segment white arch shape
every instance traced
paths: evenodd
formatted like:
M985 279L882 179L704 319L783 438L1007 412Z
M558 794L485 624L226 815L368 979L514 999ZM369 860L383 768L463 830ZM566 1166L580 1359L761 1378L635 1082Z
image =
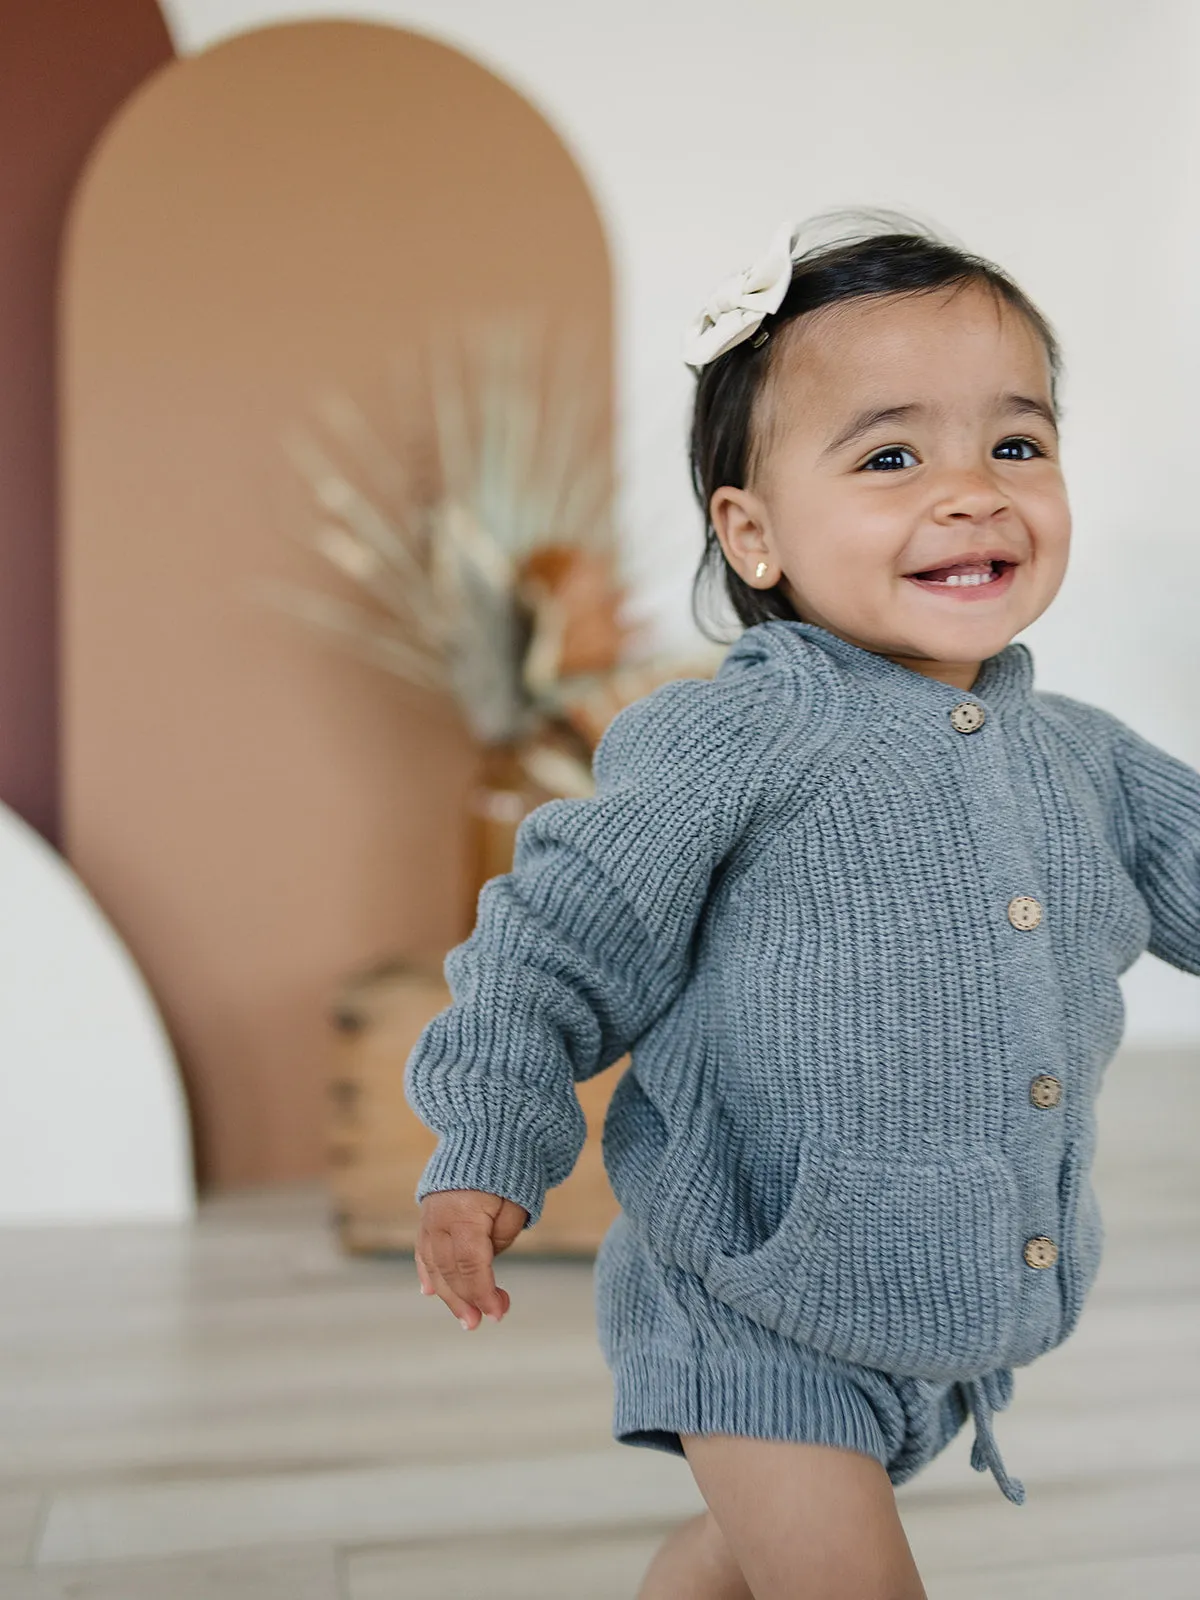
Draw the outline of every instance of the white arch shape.
M186 1106L171 1043L142 974L112 927L69 865L14 812L0 805L0 1225L121 1221L179 1221L194 1215L195 1197Z

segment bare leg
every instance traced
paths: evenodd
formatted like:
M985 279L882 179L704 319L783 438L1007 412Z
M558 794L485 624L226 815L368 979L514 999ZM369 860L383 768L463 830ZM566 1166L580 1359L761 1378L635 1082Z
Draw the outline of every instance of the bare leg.
M638 1592L637 1600L755 1600L711 1513L706 1511L676 1528L655 1555Z
M699 1487L755 1600L927 1600L896 1507L892 1487L882 1464L867 1455L823 1445L797 1444L716 1434L681 1436L681 1441Z

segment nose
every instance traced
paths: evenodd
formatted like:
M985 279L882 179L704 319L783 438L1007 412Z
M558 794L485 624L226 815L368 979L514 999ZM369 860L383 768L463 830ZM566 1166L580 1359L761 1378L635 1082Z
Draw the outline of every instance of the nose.
M992 517L1010 506L1011 500L1003 485L987 469L976 466L947 474L935 501L934 515L937 520L979 520Z

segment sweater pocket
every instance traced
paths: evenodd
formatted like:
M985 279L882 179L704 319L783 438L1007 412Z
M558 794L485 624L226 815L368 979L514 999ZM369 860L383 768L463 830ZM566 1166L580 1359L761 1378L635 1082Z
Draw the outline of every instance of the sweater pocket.
M1097 1275L1103 1251L1104 1231L1098 1205L1080 1145L1073 1141L1066 1148L1060 1179L1060 1205L1063 1222L1064 1248L1060 1257L1062 1301L1062 1321L1059 1338L1065 1340L1076 1327L1089 1291Z
M1021 1259L1018 1200L1013 1176L995 1153L983 1147L929 1158L877 1157L806 1140L800 1149L795 1186L778 1228L761 1246L741 1255L717 1254L705 1271L706 1285L720 1299L757 1322L834 1357L901 1375L945 1380L981 1374L1002 1363L1018 1315Z

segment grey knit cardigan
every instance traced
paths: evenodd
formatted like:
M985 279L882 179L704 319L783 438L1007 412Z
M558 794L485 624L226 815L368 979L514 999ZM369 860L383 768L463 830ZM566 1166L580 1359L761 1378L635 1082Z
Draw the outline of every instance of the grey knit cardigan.
M594 756L595 797L549 800L521 823L512 870L483 886L474 932L444 962L453 1001L424 1028L404 1071L408 1101L440 1138L415 1191L476 1188L516 1200L536 1224L547 1188L570 1175L586 1131L574 1085L632 1052L608 1109L602 1153L620 1207L660 1256L700 1276L712 1294L758 1322L841 1359L916 1377L968 1380L1034 1360L1072 1332L1099 1264L1102 1232L1091 1182L1095 1094L1125 1024L1119 977L1145 949L1189 973L1200 973L1200 774L1098 707L1034 687L1032 653L1018 641L983 662L970 692L920 674L808 622L769 621L750 628L729 648L714 678L673 681L621 711Z

